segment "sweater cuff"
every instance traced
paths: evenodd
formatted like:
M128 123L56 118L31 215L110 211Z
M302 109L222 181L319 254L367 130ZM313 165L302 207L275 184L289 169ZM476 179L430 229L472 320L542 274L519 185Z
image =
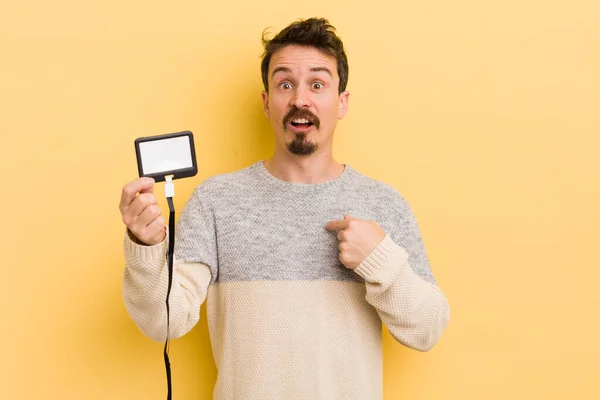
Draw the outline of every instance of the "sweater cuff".
M164 240L160 243L151 246L139 244L134 242L129 235L129 233L126 229L124 243L124 248L126 256L131 256L143 261L152 261L164 259L167 251L168 241L168 227L167 229L167 234Z
M393 261L408 260L408 255L405 250L394 242L389 235L386 235L376 248L353 270L366 281L377 281L381 275L388 275L392 269L398 269L408 267L408 263L405 262L397 263Z

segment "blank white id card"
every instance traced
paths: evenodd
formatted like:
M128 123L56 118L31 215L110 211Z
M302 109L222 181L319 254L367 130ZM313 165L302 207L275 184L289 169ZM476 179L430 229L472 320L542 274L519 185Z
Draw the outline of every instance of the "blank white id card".
M135 140L135 145L139 177L151 177L157 182L164 181L166 176L173 175L173 179L178 179L197 175L197 167L193 135L191 131L180 132L160 135L139 138Z

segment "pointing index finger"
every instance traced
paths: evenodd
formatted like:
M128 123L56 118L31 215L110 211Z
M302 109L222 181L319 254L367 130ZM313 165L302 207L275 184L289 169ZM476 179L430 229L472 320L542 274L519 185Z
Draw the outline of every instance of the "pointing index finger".
M348 227L349 220L335 220L327 223L326 228L327 230L332 231L338 231L344 229Z

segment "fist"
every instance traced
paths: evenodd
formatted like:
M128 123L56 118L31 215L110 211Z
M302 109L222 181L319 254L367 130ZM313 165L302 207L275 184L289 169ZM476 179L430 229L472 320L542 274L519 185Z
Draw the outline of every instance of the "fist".
M121 213L123 222L139 243L147 245L154 245L162 242L166 236L166 222L162 215L160 207L158 206L156 197L153 192L155 181L151 178L139 178L123 186L119 208Z
M377 222L361 220L350 217L352 216L345 215L343 220L339 220L331 221L326 225L326 229L333 232L337 232L339 255L339 259L344 266L349 269L354 269L367 258L367 257L385 237L385 233Z

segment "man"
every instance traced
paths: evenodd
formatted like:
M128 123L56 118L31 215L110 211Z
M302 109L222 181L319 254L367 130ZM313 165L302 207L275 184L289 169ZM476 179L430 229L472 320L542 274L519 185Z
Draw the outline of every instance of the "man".
M349 94L346 90L348 66L342 42L326 19L309 19L291 24L269 41L263 38L265 49L262 66L264 112L272 124L276 143L273 157L233 173L211 177L198 186L184 208L177 227L173 286L170 298L170 337L182 337L197 324L201 304L206 300L209 331L218 373L214 399L318 399L361 400L382 398L382 321L401 344L422 351L430 350L439 339L449 320L449 307L430 270L419 230L409 205L396 190L335 161L332 156L333 135L337 122L347 113ZM158 342L166 338L166 310L167 272L165 256L167 245L165 222L152 191L153 181L142 177L124 186L120 208L128 230L125 240L124 302L133 320L146 335Z

